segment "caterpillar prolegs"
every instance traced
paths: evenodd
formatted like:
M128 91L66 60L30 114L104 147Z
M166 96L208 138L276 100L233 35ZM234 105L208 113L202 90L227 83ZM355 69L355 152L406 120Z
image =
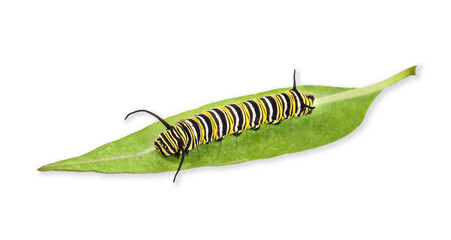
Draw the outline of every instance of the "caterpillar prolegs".
M139 112L145 112L154 116L165 125L166 130L159 134L158 138L154 142L156 150L163 156L167 157L173 155L182 156L178 169L174 177L173 182L174 182L183 164L184 159L190 150L200 145L222 140L226 136L231 134L240 135L244 130L251 129L257 130L263 124L277 124L286 119L303 116L312 113L314 97L296 89L296 69L293 75L293 88L285 92L281 93L232 104L212 109L179 121L172 125L169 124L157 115L147 110L139 110L131 112L124 118L126 119L132 114Z

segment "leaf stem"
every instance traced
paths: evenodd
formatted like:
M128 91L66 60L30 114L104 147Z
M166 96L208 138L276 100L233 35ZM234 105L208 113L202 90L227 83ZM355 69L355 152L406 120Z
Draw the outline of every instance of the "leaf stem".
M413 66L385 80L375 84L365 87L351 90L319 98L315 102L315 106L323 104L342 100L355 97L369 94L374 92L381 91L385 88L394 84L402 80L403 79L416 74L416 66Z

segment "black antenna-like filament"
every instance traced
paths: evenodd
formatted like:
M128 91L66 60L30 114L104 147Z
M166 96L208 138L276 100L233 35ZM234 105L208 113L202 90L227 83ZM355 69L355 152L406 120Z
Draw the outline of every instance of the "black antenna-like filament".
M179 147L179 151L182 153L182 157L177 170L176 174L175 174L173 179L173 183L175 183L176 178L179 172L180 171L184 161L185 155L185 150L183 148L183 144L181 140L177 138L178 143Z
M296 69L294 69L293 78L293 90L296 90Z
M185 152L183 150L182 153L182 158L181 160L178 168L176 174L175 174L173 179L173 183L175 183L176 178L178 174L181 169L182 165L184 161L185 156Z
M141 109L142 110L138 110L131 112L128 114L127 115L124 120L126 120L130 115L140 112L145 112L152 115L157 118L160 122L162 122L167 129L170 129L171 127L171 125L167 123L167 122L157 115L147 110Z

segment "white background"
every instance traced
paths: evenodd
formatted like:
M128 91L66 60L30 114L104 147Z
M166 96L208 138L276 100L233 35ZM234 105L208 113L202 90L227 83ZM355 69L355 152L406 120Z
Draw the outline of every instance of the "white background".
M449 71L451 64L450 7L443 1L368 1L166 1L23 1L17 0L0 2L0 138L1 144L0 203L1 239L368 239L451 239L451 167L449 149L450 123L448 94L451 83ZM418 75L387 89L375 100L362 124L355 132L336 142L313 150L231 166L199 168L180 172L177 184L172 183L173 173L108 175L95 173L49 172L35 171L42 165L79 155L143 128L156 120L144 115L136 116L130 121L123 121L125 113L145 107L165 117L218 100L290 86L292 69L297 67L301 84L360 87L375 83L418 63Z

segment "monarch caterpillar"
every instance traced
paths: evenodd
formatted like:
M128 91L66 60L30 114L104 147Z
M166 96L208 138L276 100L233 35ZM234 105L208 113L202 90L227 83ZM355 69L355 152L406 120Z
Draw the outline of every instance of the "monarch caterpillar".
M296 89L296 70L294 70L293 77L293 88L285 92L281 93L232 104L212 109L179 121L171 125L154 113L143 109L131 112L124 118L126 119L131 115L138 112L145 112L152 115L162 122L166 128L157 138L154 143L156 149L162 156L167 157L174 155L178 158L182 156L176 173L173 179L174 182L183 164L185 156L192 149L200 145L222 140L226 136L231 134L240 135L244 130L251 129L256 130L263 124L279 124L282 120L296 117L300 117L311 113L314 108L313 105L314 97Z

